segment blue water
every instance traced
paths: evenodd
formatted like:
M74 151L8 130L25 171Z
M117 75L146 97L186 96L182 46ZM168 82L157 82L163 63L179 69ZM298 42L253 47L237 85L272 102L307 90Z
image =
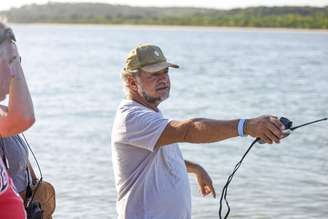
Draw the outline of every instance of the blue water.
M328 116L328 32L306 31L205 28L102 26L14 25L26 75L31 90L37 118L36 123L26 134L37 155L45 178L55 185L57 193L57 207L54 219L66 219L85 218L90 219L115 218L115 201L116 197L111 160L110 133L116 108L123 95L119 74L128 51L140 42L147 42L160 45L169 60L180 65L180 69L171 71L172 88L171 97L159 107L168 118L179 119L202 117L221 119L248 118L264 114L271 114L288 117L297 124ZM328 147L327 122L298 130L279 145L256 145L251 152L230 185L229 198L232 210L230 218L267 219L275 218L284 219L320 219L328 217ZM180 144L185 158L201 164L209 173L219 194L229 174L253 139L247 138L237 138L217 143L197 145ZM198 193L194 178L189 176L192 190L193 218L218 218L218 200L203 197Z

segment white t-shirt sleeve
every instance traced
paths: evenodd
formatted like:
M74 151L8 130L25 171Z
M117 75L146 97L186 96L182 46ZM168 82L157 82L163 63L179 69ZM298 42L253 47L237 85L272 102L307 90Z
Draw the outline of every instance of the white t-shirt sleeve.
M154 148L158 140L169 121L168 119L163 118L161 114L159 113L148 110L139 109L134 111L130 111L126 116L125 121L125 134L121 135L121 139L122 143L128 144L134 146L153 151Z

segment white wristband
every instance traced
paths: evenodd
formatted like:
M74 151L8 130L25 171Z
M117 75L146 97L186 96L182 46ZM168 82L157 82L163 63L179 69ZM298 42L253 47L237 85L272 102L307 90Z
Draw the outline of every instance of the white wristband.
M246 120L244 119L240 119L238 123L238 127L237 131L238 129L238 134L240 137L244 137L248 135L245 135L244 130L244 128Z

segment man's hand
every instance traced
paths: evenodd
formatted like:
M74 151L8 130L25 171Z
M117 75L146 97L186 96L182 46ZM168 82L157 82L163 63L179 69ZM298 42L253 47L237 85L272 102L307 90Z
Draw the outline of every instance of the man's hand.
M192 173L195 174L197 181L199 190L202 195L205 196L211 193L215 199L216 195L215 190L213 186L212 181L210 177L206 171L199 165L190 161L186 160L185 161L185 162L187 170L188 173Z
M198 165L195 170L196 180L197 180L199 192L204 196L206 196L212 193L213 197L216 198L216 193L211 179L207 172L202 167Z
M247 120L245 130L246 134L256 138L260 138L262 140L266 143L271 144L274 142L276 143L280 143L280 139L285 137L285 133L284 135L282 131L286 128L284 126L277 117L273 116L261 116L259 117Z

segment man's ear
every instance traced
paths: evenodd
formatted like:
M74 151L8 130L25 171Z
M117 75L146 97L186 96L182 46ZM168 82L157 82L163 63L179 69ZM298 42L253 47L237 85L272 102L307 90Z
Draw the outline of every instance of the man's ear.
M129 75L127 78L128 87L133 90L135 91L139 90L138 89L136 81L136 78L132 76Z

